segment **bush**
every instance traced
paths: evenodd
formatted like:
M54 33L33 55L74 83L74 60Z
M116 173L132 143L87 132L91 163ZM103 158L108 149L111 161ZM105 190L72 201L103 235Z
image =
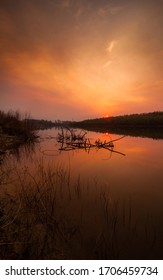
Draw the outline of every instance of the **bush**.
M1 132L11 136L16 136L21 138L26 141L27 140L34 139L36 136L34 131L33 130L32 123L26 121L26 118L22 118L24 117L17 111L10 111L6 113L2 111L0 111L0 122Z

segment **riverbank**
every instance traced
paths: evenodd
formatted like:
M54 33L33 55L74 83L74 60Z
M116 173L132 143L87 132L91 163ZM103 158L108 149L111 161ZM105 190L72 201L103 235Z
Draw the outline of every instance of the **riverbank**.
M17 112L12 112L10 111L6 113L2 111L0 111L0 157L2 157L9 151L17 148L21 145L31 142L35 141L38 137L36 133L33 129L32 125L25 121L25 119Z

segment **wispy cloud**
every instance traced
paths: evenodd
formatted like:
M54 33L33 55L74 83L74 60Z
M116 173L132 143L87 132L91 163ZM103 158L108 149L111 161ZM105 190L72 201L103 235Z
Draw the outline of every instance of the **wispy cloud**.
M115 15L119 13L124 7L122 6L113 6L109 8L109 12L113 15Z
M118 14L120 11L124 9L124 7L120 5L118 5L108 4L108 5L100 7L98 10L98 14L101 16L105 16L109 14L113 15L113 16Z
M116 40L112 40L111 43L110 41L106 50L110 53L111 53L117 42Z
M114 48L115 48L115 44L116 45L118 41L117 40L113 40L109 42L107 46L106 50L109 55L109 59L107 59L106 63L102 66L105 68L106 68L110 66L113 62L115 58L112 53Z
M109 60L104 64L104 68L106 68L112 64L113 62L113 60Z

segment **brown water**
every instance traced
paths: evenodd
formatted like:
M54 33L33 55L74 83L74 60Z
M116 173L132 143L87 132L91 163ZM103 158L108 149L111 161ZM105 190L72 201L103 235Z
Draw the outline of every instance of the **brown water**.
M83 187L83 195L82 202L78 204L77 200L71 205L72 209L70 211L70 203L64 202L64 210L76 213L78 212L77 208L82 206L82 210L87 217L87 221L83 230L84 232L89 231L96 231L96 227L101 227L100 222L101 218L96 211L95 206L91 207L91 198L95 197L97 193L109 193L109 199L114 207L114 210L118 204L119 221L128 227L132 224L132 228L129 234L132 235L132 231L134 231L135 236L139 236L143 243L145 241L157 243L155 253L148 258L162 258L160 243L162 245L163 221L162 215L163 211L163 140L154 140L149 138L133 137L127 136L120 140L115 142L114 150L126 155L124 155L103 149L91 148L88 152L83 149L79 149L68 151L60 151L61 144L56 141L56 137L59 131L55 129L40 131L41 138L39 143L35 145L33 152L29 152L22 149L16 159L15 155L11 156L7 159L5 164L12 166L19 171L21 177L21 172L28 168L34 177L36 173L36 165L42 160L44 166L50 166L53 170L57 166L61 166L69 172L72 181L80 181L80 188ZM87 136L93 144L98 138L102 141L109 141L121 137L121 135L117 135L106 133L87 132ZM135 253L135 258L141 258L143 255ZM138 239L136 245L143 246ZM149 251L154 248L149 244ZM88 189L88 192L84 190L84 187ZM131 256L126 254L124 258ZM104 195L105 200L108 195ZM141 234L146 237L141 238ZM119 231L121 236L121 227ZM13 175L11 171L13 181Z
M110 188L112 192L118 196L125 195L132 195L139 196L140 202L143 202L147 206L155 205L154 209L158 208L158 205L162 206L163 192L163 140L154 140L149 138L133 137L128 136L114 143L114 150L125 154L125 156L103 149L91 148L88 154L85 150L59 151L60 145L54 138L59 131L53 129L44 131L41 133L42 137L42 141L40 143L40 147L36 149L36 153L32 156L43 156L44 160L49 163L59 162L70 168L71 175L77 177L79 174L84 181L98 180L101 184L105 184ZM93 144L98 138L102 141L110 141L121 137L121 135L116 135L105 133L87 132L87 136Z

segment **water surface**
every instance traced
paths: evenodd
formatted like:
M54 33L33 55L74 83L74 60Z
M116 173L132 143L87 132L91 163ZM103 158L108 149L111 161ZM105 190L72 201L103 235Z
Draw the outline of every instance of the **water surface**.
M91 148L89 151L84 149L79 149L67 151L60 151L61 143L58 143L56 138L59 132L56 128L48 130L40 131L40 141L35 146L32 152L26 151L22 148L17 156L11 155L7 158L5 164L11 166L10 170L14 170L21 175L27 170L33 177L38 176L36 170L41 161L44 166L52 168L53 171L59 167L69 173L69 178L74 184L68 185L70 195L69 202L64 198L64 192L66 193L67 189L62 190L63 195L60 201L60 207L70 216L74 216L74 220L80 217L82 226L80 230L84 235L83 240L89 243L91 238L92 244L98 240L97 236L105 235L107 240L108 230L108 216L113 210L114 214L114 223L118 226L116 230L114 224L115 235L120 234L119 241L112 241L112 243L121 243L128 240L128 236L135 236L132 242L133 250L133 256L126 248L126 253L122 254L119 248L113 249L117 252L114 256L105 254L100 257L117 258L147 258L149 252L149 258L162 258L162 249L163 218L162 220L163 206L163 140L156 140L148 138L126 136L121 140L114 142L114 150L121 153L112 152L105 149ZM98 139L107 142L120 137L123 135L110 134L109 132L103 133L91 132L87 131L87 136L93 144ZM144 256L138 249L146 241L148 249ZM12 192L12 184L9 186L2 187L1 192L5 191ZM84 246L82 244L81 258L90 258L86 255ZM73 188L75 188L78 198L75 198L73 203ZM99 200L102 204L103 212L99 212ZM106 215L105 226L100 214L103 213L102 217ZM11 172L12 182L15 173ZM112 209L108 208L108 205L112 205ZM82 199L79 197L82 192ZM93 236L96 231L96 237ZM124 236L123 241L120 238ZM78 254L76 258L80 258Z

